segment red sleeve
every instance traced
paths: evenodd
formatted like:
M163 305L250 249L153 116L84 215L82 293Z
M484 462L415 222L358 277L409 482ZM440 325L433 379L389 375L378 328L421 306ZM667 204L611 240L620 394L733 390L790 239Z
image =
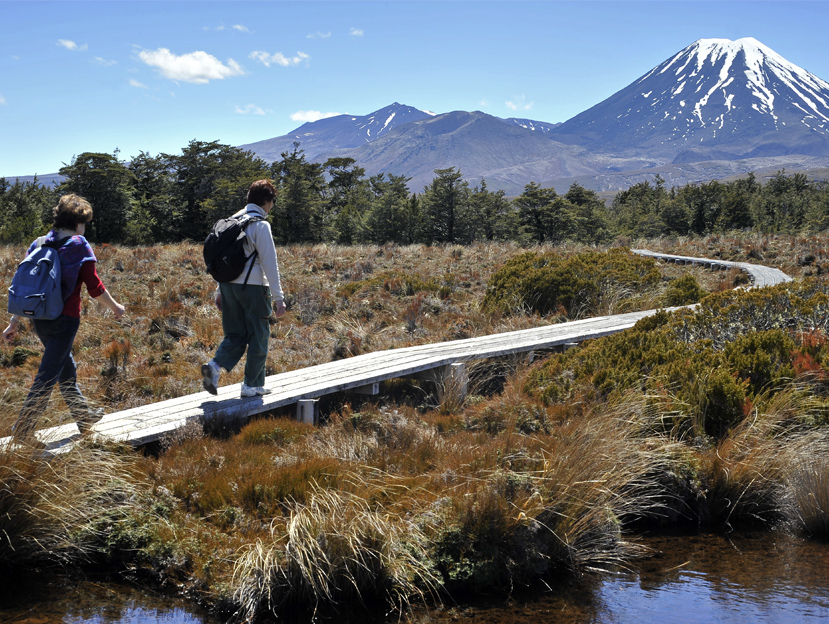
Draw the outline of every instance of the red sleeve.
M85 284L90 297L95 298L99 297L106 290L96 271L96 262L88 261L82 264L79 273L79 282L83 282Z

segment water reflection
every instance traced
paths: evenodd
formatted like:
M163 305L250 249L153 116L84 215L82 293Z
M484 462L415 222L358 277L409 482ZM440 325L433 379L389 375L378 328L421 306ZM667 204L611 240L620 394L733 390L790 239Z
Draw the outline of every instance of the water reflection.
M4 624L221 624L219 620L200 610L189 602L160 595L156 593L118 584L86 581L57 585L42 585L30 580L11 586L6 582L0 590L0 621Z
M781 623L814 624L829 622L829 545L801 540L778 534L762 534L753 536L691 536L652 538L643 541L655 551L653 556L613 575L587 576L578 585L554 587L542 596L528 600L512 599L499 605L450 608L413 618L419 624L444 623L460 621L499 624L624 624L635 622L657 622L661 624L776 624Z
M783 535L763 535L730 538L707 536L652 540L651 545L659 551L656 557L640 564L634 573L604 582L598 596L604 612L614 616L601 621L629 621L633 616L663 623L678 622L696 623L779 622L796 622L813 623L829 621L829 547L825 544L806 542Z
M780 622L810 624L829 622L829 546L776 534L749 536L692 536L645 539L655 555L618 574L587 575L577 582L558 584L542 595L525 600L514 598L491 605L449 606L439 609L419 610L402 620L414 624L435 624L462 621L477 624L625 624L629 622L657 622L661 624L774 624ZM72 587L34 587L27 594L0 583L0 622L11 624L220 624L220 620L183 601L165 598L150 592L108 584L84 582ZM360 624L380 624L382 620L364 616L359 617ZM350 620L342 613L336 624ZM396 616L385 623L401 622Z

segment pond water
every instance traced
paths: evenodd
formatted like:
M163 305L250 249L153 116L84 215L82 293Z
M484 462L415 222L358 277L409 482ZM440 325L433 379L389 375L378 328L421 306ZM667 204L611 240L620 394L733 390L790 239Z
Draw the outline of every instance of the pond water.
M478 624L625 624L629 622L657 622L661 624L765 624L782 623L815 624L829 621L829 545L776 534L748 536L689 536L649 538L645 540L655 555L632 565L629 570L608 574L589 574L579 580L532 597L472 606L446 605L440 609L418 609L407 619L418 624L441 624L451 622L468 622ZM0 622L11 624L219 624L220 620L200 611L189 602L165 598L151 592L85 581L67 588L42 588L24 595L16 591L14 599L0 592ZM358 620L366 624L379 624L363 617ZM386 622L399 622L395 616Z

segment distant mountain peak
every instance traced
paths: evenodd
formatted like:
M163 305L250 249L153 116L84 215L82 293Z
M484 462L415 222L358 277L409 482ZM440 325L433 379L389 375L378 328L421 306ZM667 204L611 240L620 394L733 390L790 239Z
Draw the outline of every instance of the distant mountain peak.
M829 83L798 67L755 39L747 37L733 41L726 39L700 39L656 67L629 86L553 130L552 134L569 143L579 143L604 151L648 150L650 154L697 159L713 158L731 159L765 155L780 151L782 145L787 145L788 153L825 154L829 151Z
M339 115L305 123L286 135L240 146L243 149L251 151L267 161L279 160L282 153L291 149L297 141L309 160L313 160L318 154L329 151L335 146L339 149L352 149L373 141L400 125L431 117L434 114L395 102L367 115Z
M704 75L708 67L717 68L717 80L710 84L703 97L696 100L695 114L703 122L701 108L711 100L711 96L721 90L725 94L734 83L742 80L741 71L745 77L745 85L757 99L756 106L760 112L774 115L775 92L773 83L775 78L799 93L804 112L815 115L825 121L829 121L829 84L787 60L754 38L746 37L734 41L726 39L701 39L689 46L642 78L637 82L646 82L654 73L663 74L672 70L680 83L675 90L679 93L687 80L692 81L696 76Z

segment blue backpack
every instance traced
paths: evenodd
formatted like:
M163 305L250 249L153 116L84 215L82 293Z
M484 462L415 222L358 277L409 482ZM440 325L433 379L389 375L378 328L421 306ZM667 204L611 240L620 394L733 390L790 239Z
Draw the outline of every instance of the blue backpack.
M45 243L33 251L21 262L16 271L8 290L8 309L9 313L37 320L53 320L59 317L64 307L61 284L61 265L58 250L71 236L62 239Z

